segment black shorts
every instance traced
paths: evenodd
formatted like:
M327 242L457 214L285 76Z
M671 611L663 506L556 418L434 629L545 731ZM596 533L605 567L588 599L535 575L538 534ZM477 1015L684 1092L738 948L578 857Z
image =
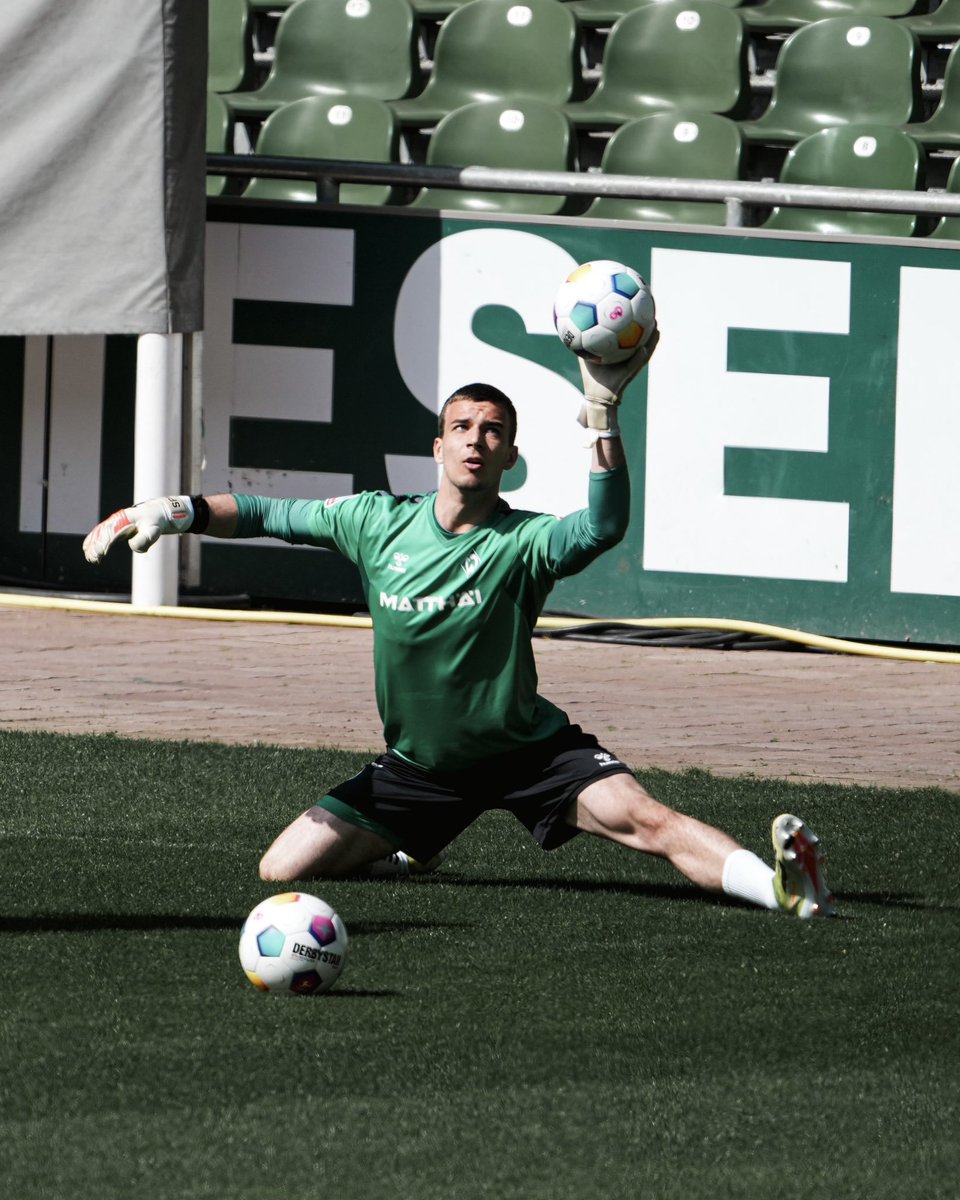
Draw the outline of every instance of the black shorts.
M570 805L583 789L599 778L631 770L598 743L596 738L571 724L549 738L519 750L494 757L457 772L437 772L421 769L389 750L351 779L334 788L318 805L356 825L380 834L421 862L429 860L487 810L504 809L513 813L529 830L544 850L554 849L576 835L577 830L564 822Z

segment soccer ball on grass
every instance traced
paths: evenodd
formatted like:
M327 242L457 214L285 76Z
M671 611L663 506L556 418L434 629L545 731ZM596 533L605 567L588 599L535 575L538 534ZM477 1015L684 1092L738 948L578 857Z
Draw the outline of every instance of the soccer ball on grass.
M554 323L562 343L577 355L593 363L609 365L625 361L648 340L655 326L655 303L646 281L632 268L612 260L594 260L578 266L560 285L554 303Z
M268 897L253 909L242 928L239 946L240 962L250 982L260 990L294 995L319 994L331 989L343 968L349 938L342 920L329 905L317 897L302 892L289 892Z

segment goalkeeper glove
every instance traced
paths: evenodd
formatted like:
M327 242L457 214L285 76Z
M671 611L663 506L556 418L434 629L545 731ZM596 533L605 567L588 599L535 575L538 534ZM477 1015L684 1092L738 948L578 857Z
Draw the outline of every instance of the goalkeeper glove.
M626 387L648 363L659 341L659 330L655 325L650 337L631 357L619 363L608 365L594 364L581 357L580 366L585 398L578 417L578 422L592 433L591 444L599 437L618 437L620 433L617 410Z
M114 544L121 539L129 541L131 550L143 554L164 534L180 534L189 530L194 520L194 506L189 496L170 496L150 500L117 511L96 526L84 539L83 550L86 560L92 563L100 563Z

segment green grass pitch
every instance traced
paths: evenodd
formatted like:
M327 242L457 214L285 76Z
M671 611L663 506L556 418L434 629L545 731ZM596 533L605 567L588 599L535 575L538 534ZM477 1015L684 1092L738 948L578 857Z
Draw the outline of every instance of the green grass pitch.
M714 1200L718 1197L883 1200L957 1197L960 940L960 799L946 792L860 789L648 771L640 777L664 801L725 828L767 858L770 818L786 809L799 812L822 837L842 919L803 923L702 896L665 865L587 837L544 855L510 816L491 813L461 838L440 875L407 882L340 882L309 885L340 912L352 937L347 965L334 992L313 999L264 996L247 983L236 956L241 920L270 888L255 875L259 853L290 818L365 760L350 753L0 733L2 868L0 872L0 1179L10 1200L313 1200L433 1200Z

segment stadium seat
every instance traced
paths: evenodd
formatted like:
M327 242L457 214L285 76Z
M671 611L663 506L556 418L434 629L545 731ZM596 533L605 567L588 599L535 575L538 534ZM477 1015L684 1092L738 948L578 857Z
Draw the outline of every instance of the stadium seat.
M207 153L233 153L233 120L228 107L222 97L214 91L208 91L207 96L206 121L206 141L205 148ZM211 196L222 195L227 187L227 178L223 176L206 175L206 195Z
M956 43L950 52L945 64L940 98L933 112L925 121L903 123L903 130L918 141L927 149L960 149L960 43Z
M427 165L461 167L471 165L531 170L572 171L576 169L574 132L560 109L536 100L525 99L517 101L481 101L457 109L443 117L433 132L427 150ZM527 193L473 192L465 190L428 187L421 190L411 205L416 207L455 209L489 213L516 213L556 215L568 206L568 197Z
M574 97L580 84L580 40L577 22L567 6L555 0L471 0L451 13L444 21L437 37L431 75L421 95L394 103L394 108L403 124L432 126L449 112L480 100L532 98L559 105Z
M931 11L923 12L916 12L902 18L902 22L916 34L921 41L943 40L947 41L960 38L960 0L941 0L938 6Z
M291 101L313 95L363 95L392 100L408 94L420 78L416 35L417 21L409 0L297 0L282 16L277 29L272 70L261 87L253 91L231 94L227 100L235 114L242 117L264 117Z
M421 19L443 20L456 9L471 1L469 0L411 0L414 10Z
M801 140L788 153L780 174L780 183L913 191L922 185L924 155L918 144L906 134L884 125L856 124L822 130ZM763 228L829 234L856 235L866 234L887 237L910 237L914 234L917 218L913 213L845 211L781 206L773 209Z
M398 127L392 111L386 102L367 96L315 96L295 101L277 110L263 123L255 154L277 156L367 162L397 162ZM316 185L311 181L254 177L244 192L244 199L314 202L317 198ZM392 186L344 183L340 187L340 204L383 205L395 200Z
M929 234L930 238L955 240L960 242L960 216L943 216ZM960 157L956 157L953 162L946 183L945 192L954 195L960 195Z
M749 102L748 38L738 12L707 0L665 0L638 8L619 19L610 31L602 59L600 80L594 93L582 102L565 105L567 116L579 128L611 128L657 111L690 108L735 117L743 114Z
M899 126L912 119L921 107L921 58L918 40L904 25L887 17L832 17L796 29L785 41L777 61L776 76L769 106L756 120L740 122L747 141L788 146L821 129L863 121Z
M601 28L612 26L621 17L638 8L653 2L653 0L566 0L567 5L574 13L582 26ZM739 8L743 0L712 0L723 7Z
M611 137L604 152L601 167L603 174L701 179L739 179L743 157L743 142L737 123L717 114L678 111L653 114L622 125ZM723 202L610 197L599 196L592 202L585 215L592 218L718 225L726 224L726 211Z
M749 5L742 10L743 19L752 31L785 31L795 29L822 19L841 16L901 18L907 16L926 4L928 0L760 0L759 4Z
M209 0L208 13L208 89L215 92L231 92L250 87L254 72L252 12L248 0Z

